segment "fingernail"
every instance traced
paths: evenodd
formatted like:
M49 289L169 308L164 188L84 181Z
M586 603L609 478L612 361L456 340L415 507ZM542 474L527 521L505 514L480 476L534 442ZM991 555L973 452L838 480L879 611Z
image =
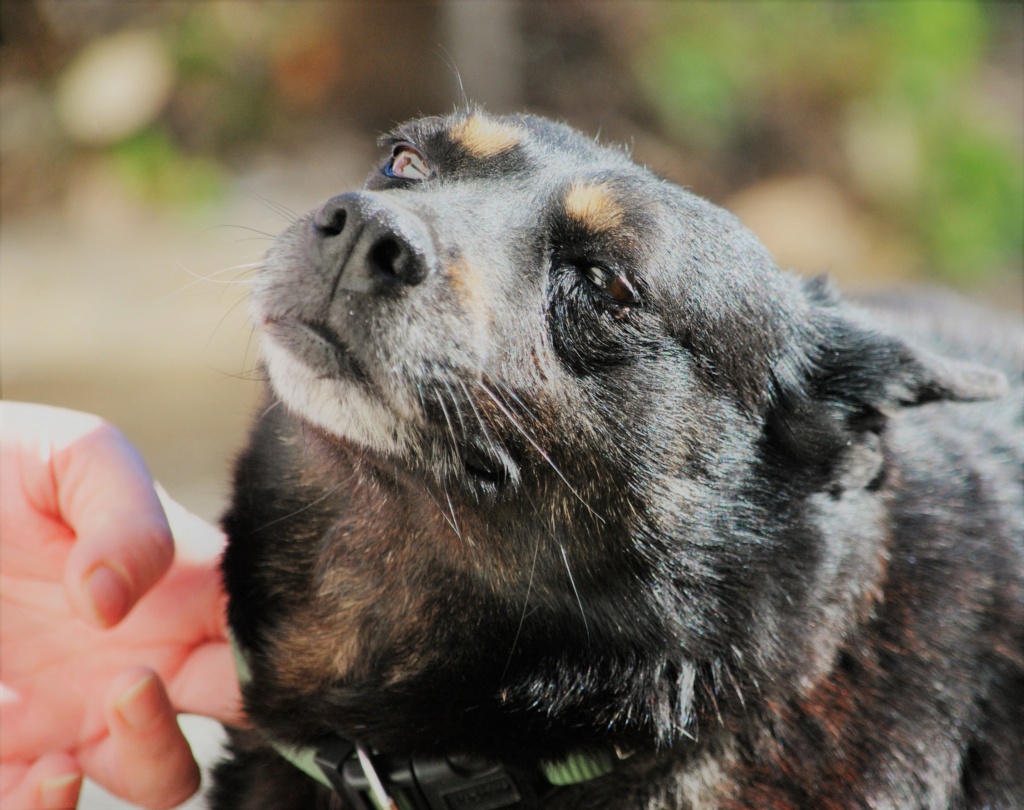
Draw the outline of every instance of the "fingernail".
M76 799L83 777L81 773L70 773L44 780L40 785L40 791L45 807L51 807L62 806Z
M86 587L94 615L103 626L109 627L122 619L127 611L129 603L129 587L124 577L108 565L102 564L95 568L86 581Z
M115 702L115 708L128 726L137 731L145 730L151 726L161 717L162 711L160 696L155 688L156 684L155 674L148 673L126 690Z

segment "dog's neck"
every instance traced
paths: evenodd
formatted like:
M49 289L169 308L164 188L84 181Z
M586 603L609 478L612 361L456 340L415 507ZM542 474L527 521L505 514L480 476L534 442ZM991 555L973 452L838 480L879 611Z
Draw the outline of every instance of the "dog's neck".
M460 809L535 807L562 788L587 782L609 774L616 765L612 752L573 752L560 761L538 760L532 773L482 759L441 755L388 758L385 753L372 755L357 741L349 741L334 733L313 745L301 747L266 738L280 756L311 778L340 795L365 805L362 797L368 797L379 810L398 810L409 805L408 799L401 803L394 801L392 793L407 797L414 792L418 798L411 806L435 806L432 796L436 795L442 801L457 795ZM240 685L243 689L253 678L244 653L232 635L230 641Z

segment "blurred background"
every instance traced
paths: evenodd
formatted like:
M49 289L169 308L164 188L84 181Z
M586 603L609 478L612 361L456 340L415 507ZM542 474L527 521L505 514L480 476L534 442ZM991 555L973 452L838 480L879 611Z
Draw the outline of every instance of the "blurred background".
M783 267L832 275L847 291L917 283L948 285L1018 317L1024 308L1024 5L1016 2L613 2L478 0L435 2L0 0L0 381L3 397L47 402L100 413L126 430L171 494L210 520L223 506L231 461L258 398L256 341L244 312L248 281L274 236L294 215L357 185L376 162L375 136L417 114L451 111L467 97L494 112L529 111L562 119L608 141L628 143L636 160L739 214L767 244ZM190 727L205 759L216 753L217 740L202 723ZM103 809L121 806L91 788L82 805Z

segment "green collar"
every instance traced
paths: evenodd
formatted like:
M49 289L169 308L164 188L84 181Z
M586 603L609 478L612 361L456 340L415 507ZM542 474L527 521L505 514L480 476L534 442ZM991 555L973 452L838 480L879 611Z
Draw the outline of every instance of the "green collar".
M561 760L539 762L538 767L548 784L554 787L565 787L589 781L608 774L614 769L614 760L610 752L602 755L574 753ZM293 746L267 738L268 742L278 754L304 773L334 791L337 787L327 776L316 760L318 749L312 746ZM229 632L229 640L240 684L243 688L252 681L252 673L245 655L233 635ZM372 768L363 750L357 744L364 770ZM366 775L372 783L379 780L376 774L367 772ZM382 803L383 793L375 799L378 804Z

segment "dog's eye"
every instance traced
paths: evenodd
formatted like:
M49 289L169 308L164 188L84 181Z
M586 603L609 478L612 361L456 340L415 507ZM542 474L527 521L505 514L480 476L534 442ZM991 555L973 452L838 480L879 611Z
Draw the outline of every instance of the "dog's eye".
M617 303L627 307L640 304L638 293L635 288L625 275L597 265L584 264L579 267L583 275L598 289Z
M423 155L411 145L402 143L394 147L392 156L384 168L384 173L391 177L407 180L424 180L430 177L430 169Z

